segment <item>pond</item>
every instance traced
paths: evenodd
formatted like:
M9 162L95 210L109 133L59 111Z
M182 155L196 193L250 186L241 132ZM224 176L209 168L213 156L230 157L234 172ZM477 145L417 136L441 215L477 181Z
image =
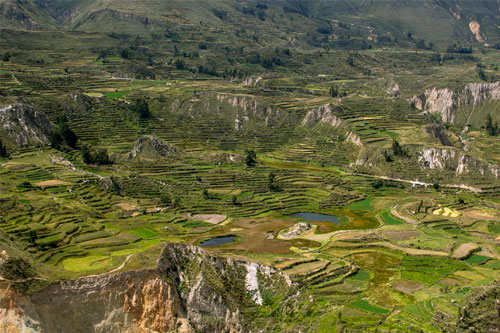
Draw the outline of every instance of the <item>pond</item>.
M204 241L199 244L199 246L203 247L210 246L218 246L220 245L234 242L234 241L236 237L235 235L230 235L226 236L221 236L212 238Z
M305 212L299 212L301 213L296 213L288 215L286 216L300 218L306 221L307 222L326 222L339 223L340 221L337 216L333 215Z

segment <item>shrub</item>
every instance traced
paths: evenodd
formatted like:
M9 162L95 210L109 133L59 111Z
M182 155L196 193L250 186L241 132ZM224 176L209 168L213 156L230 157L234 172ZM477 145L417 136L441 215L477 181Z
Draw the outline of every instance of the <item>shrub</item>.
M152 116L151 115L148 102L143 98L138 98L137 100L136 98L134 105L132 106L132 110L136 113L138 114L141 119L148 119Z
M255 160L257 159L255 151L251 150L246 150L245 153L245 164L250 167L256 165L257 161Z

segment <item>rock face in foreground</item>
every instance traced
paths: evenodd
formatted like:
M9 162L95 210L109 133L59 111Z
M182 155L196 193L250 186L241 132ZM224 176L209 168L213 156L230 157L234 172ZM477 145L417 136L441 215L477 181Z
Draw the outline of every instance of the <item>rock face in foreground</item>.
M36 111L33 107L23 104L12 104L14 105L0 106L0 131L6 136L8 140L19 146L25 146L31 144L41 143L44 144L48 143L48 136L53 127L48 118L42 112Z
M56 283L32 295L22 295L5 284L0 287L0 331L5 332L165 332L169 331L188 332L237 332L246 331L247 325L251 325L243 313L250 308L258 306L263 302L261 293L274 293L278 290L291 290L291 285L287 276L268 267L255 263L213 256L198 247L180 244L167 244L158 262L157 269L126 272L114 274L85 277L70 281Z

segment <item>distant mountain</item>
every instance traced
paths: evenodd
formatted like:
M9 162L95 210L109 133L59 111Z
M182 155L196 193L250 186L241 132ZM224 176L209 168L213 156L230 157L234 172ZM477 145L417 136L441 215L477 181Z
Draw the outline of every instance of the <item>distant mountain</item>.
M221 35L227 36L241 30L249 30L258 34L272 34L266 41L275 42L280 32L300 34L292 37L300 43L310 43L312 37L320 39L326 35L334 34L340 39L364 38L368 41L376 40L389 41L448 43L456 42L496 44L500 39L499 4L497 0L356 0L258 0L240 1L232 0L210 1L132 0L0 0L1 28L34 30L53 29L113 33L125 33L143 36L168 33L174 30L219 29Z

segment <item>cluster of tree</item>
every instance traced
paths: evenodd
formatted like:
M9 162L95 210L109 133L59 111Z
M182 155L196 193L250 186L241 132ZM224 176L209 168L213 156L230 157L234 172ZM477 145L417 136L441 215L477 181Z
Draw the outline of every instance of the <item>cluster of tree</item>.
M82 157L84 162L87 164L92 164L103 165L110 164L112 163L109 157L107 150L103 148L97 149L93 149L86 145L83 145L81 148Z
M268 176L268 187L269 191L273 192L280 191L281 189L281 185L277 179L276 180L276 176L272 171Z
M340 90L336 85L332 85L329 90L329 95L332 97L340 97L347 96L347 93L344 91L340 91Z
M488 113L486 120L485 129L488 135L489 134L491 136L495 136L499 134L499 132L500 134L498 121L494 122L491 116L492 115Z
M394 161L393 156L405 157L409 157L409 154L407 150L403 148L397 140L393 139L392 145L391 146L391 150L392 154L390 153L386 150L384 150L384 157L387 162L391 162Z
M137 98L131 108L131 110L137 114L138 114L141 119L147 119L151 118L151 114L150 112L149 105L146 99L142 98Z
M428 50L432 50L434 46L434 44L433 42L429 42L427 45L424 39L420 39L416 42L415 46L417 49Z
M213 11L214 16L215 16L220 19L223 20L226 18L227 18L227 11L216 9L218 8L214 8Z
M248 167L252 167L256 165L257 163L257 157L255 151L251 150L245 150L245 163Z
M449 46L448 47L446 51L448 53L452 53L467 54L471 54L473 51L471 46L469 47L462 47L458 46L455 44Z
M243 6L245 7L241 8L241 12L246 15L252 15L250 16L258 17L261 21L265 21L266 15L265 11L264 10L267 9L267 5L263 4L257 4L256 8L257 10L257 15L256 12L254 9L247 6ZM263 10L259 10L260 9L261 9Z
M75 148L78 138L76 134L69 127L67 115L65 113L57 118L57 125L49 134L50 145L56 149L60 149L64 144L71 148Z
M11 54L7 52L8 53L4 53L2 57L2 59L4 62L8 62L10 60L11 56Z
M482 68L477 68L477 73L479 78L484 81L488 81L488 77L487 76Z
M246 58L246 62L252 64L258 64L267 69L273 68L274 66L279 65L277 66L284 65L284 60L283 62L282 58L275 54L261 55L260 53L256 53Z

